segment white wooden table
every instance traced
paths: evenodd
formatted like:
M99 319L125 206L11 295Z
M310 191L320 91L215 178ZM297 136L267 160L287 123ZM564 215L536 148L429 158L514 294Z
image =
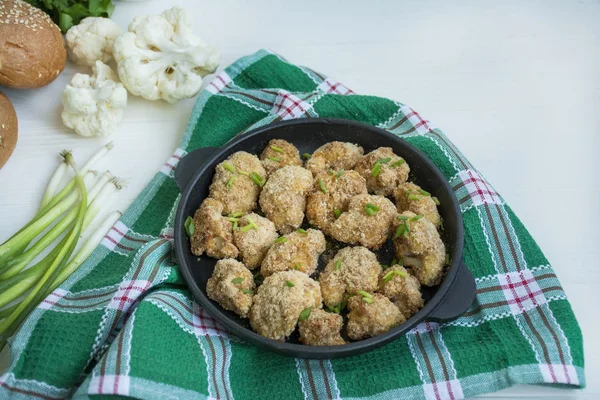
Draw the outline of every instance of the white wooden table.
M173 4L185 5L195 16L195 32L222 51L222 66L265 46L296 63L304 64L338 79L356 92L387 96L409 104L442 129L504 196L534 236L556 270L581 324L586 342L585 352L588 388L582 391L520 386L485 396L497 398L544 398L595 399L600 397L600 326L597 315L600 304L600 234L600 186L598 152L600 148L600 2L587 0L546 2L510 0L478 2L391 1L370 2L309 0L299 3L263 0L258 1L155 0L142 3L118 3L112 18L125 28L134 15L159 12ZM61 124L60 93L76 71L85 71L70 64L53 84L41 89L25 91L2 89L13 102L19 118L20 138L16 152L0 173L0 242L7 238L33 215L47 181L57 162L57 153L64 148L71 148L81 163L106 141L77 137ZM129 181L128 187L114 204L123 211L178 145L192 108L193 99L171 105L131 98L123 120L112 138L117 147L100 165Z

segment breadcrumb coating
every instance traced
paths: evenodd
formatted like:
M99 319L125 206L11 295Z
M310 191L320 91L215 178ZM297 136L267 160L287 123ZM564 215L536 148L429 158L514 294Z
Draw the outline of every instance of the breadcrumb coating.
M226 259L217 261L212 276L207 282L206 290L208 297L221 305L224 309L232 311L245 318L251 308L255 286L252 274L241 262L233 259Z
M314 151L310 158L306 163L306 168L311 171L314 175L322 171L329 171L329 169L333 169L337 171L342 169L347 170L353 169L362 155L364 151L362 147L351 143L335 141L325 144Z
M345 340L341 337L340 332L343 326L343 319L341 315L333 313L329 313L322 310L313 310L307 319L299 322L298 326L300 335L299 340L302 344L313 346L324 346L341 345L346 344Z
M200 256L206 252L207 255L214 258L236 258L238 255L238 250L233 243L232 224L223 217L222 214L224 207L222 203L211 198L206 198L194 215L194 233L191 239L191 250L194 255Z
M272 139L268 144L260 155L260 159L265 170L268 176L272 174L276 170L285 166L291 165L302 166L303 164L298 150L293 144L281 139Z
M305 234L297 231L283 236L280 243L273 244L266 254L261 266L261 274L266 277L276 272L288 270L297 270L305 273L309 275L315 272L318 264L319 256L326 250L326 243L324 235L321 231L313 229L308 229Z
M441 224L441 218L436 205L432 197L421 193L421 187L411 182L407 182L395 188L394 197L396 200L397 209L399 213L406 211L410 211L416 214L422 214L438 228Z
M354 340L358 340L379 335L404 322L406 319L395 305L386 297L380 294L376 293L371 295L371 302L367 303L362 295L355 295L348 300L348 309L349 307L347 330L348 337Z
M410 169L407 163L400 157L393 152L392 148L386 147L381 147L361 157L354 169L366 180L368 192L383 196L391 196L397 187L407 181Z
M420 290L421 286L417 278L409 273L403 266L398 265L394 265L389 268L381 272L379 279L379 288L378 292L389 298L399 309L406 318L410 318L414 314L423 307L424 303Z
M241 217L238 221L238 227L233 233L234 242L246 267L252 270L260 266L264 257L278 235L275 226L270 220L255 213L251 213ZM250 219L256 226L255 228L245 229L246 226L250 224Z
M282 341L293 332L296 327L300 315L307 307L312 307L313 311L322 308L322 302L319 284L301 271L288 271L278 272L266 278L253 299L253 305L249 314L250 323L253 329L261 335L272 339Z

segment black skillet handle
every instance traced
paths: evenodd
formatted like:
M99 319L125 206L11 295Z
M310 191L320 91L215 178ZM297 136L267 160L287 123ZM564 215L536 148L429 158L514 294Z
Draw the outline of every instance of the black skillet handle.
M463 263L455 280L447 295L442 302L427 318L428 321L439 322L449 321L457 318L467 311L467 310L475 298L476 292L476 288L475 279L470 271Z
M176 168L174 176L175 181L181 193L183 192L189 182L196 172L208 157L218 149L213 147L203 147L195 150L189 153L180 160Z

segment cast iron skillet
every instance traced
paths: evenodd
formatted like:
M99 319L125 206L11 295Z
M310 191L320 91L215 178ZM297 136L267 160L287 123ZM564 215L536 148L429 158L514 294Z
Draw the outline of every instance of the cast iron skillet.
M202 148L191 152L180 161L175 172L175 180L182 193L176 217L174 235L176 255L183 275L196 301L231 332L243 339L267 349L287 355L305 358L324 359L354 355L375 349L406 333L417 324L424 321L442 322L455 319L467 310L475 295L475 281L469 269L462 264L463 238L463 221L457 201L451 188L442 174L426 155L399 137L369 125L347 120L314 118L275 123L236 137L222 148ZM205 256L197 257L191 253L189 241L184 228L184 220L193 214L208 195L208 189L213 177L215 166L236 151L246 151L253 154L260 154L269 141L276 138L291 141L303 153L311 153L320 146L330 141L345 141L361 145L366 153L376 148L384 146L393 148L394 152L404 158L411 168L411 179L441 200L439 210L444 220L443 238L450 256L451 262L444 279L438 287L424 289L425 306L405 323L379 336L339 346L313 347L300 344L294 339L281 342L263 337L251 330L247 321L224 309L207 297L205 287L217 260ZM377 253L380 263L389 263L393 257L392 245L388 243Z

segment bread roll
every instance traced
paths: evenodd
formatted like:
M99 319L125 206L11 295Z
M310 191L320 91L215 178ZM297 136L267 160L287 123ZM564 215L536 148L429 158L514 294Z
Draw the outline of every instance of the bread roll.
M53 81L64 69L66 60L66 52L63 38L59 28L50 18L47 14L22 0L0 0L0 85L16 88L34 88L44 86Z
M18 135L18 123L15 111L9 99L5 95L0 92L0 169L3 166L11 155L16 146Z

